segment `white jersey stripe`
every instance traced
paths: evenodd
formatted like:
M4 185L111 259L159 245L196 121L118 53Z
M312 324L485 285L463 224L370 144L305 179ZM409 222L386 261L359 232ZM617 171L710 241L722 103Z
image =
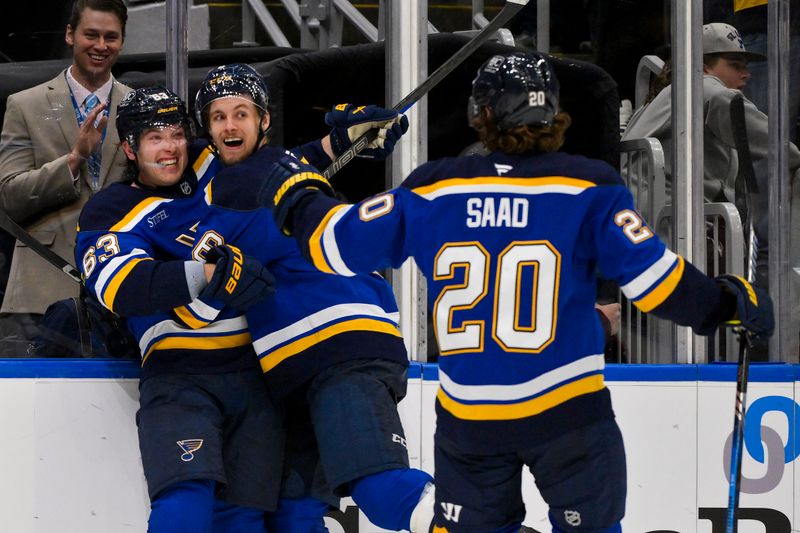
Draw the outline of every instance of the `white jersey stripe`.
M135 248L127 255L115 257L108 262L102 269L94 285L96 295L98 295L101 299L106 287L116 273L128 262L132 259L139 257L147 257L147 254L143 249Z
M678 259L677 255L669 249L665 249L665 251L661 258L654 263L646 270L631 281L621 287L624 294L629 300L634 300L649 290L664 274L668 272Z
M331 267L337 274L345 276L355 276L355 272L351 271L346 265L341 256L336 242L335 231L335 226L340 219L354 207L341 209L334 214L328 222L324 230L321 240L322 248L327 260Z
M113 229L114 231L120 233L129 231L133 229L148 215L161 206L161 204L172 202L172 199L160 199L153 202L145 208L143 209L133 218L126 224L120 228Z
M584 357L566 365L545 373L527 382L507 385L469 385L457 383L440 368L439 373L440 386L447 394L458 401L487 401L510 402L527 399L584 374L603 370L605 363L603 354L596 354Z
M253 344L257 354L261 355L272 350L278 346L302 337L309 333L329 323L352 317L366 316L389 321L396 326L400 314L396 312L390 313L377 305L353 303L347 303L328 307L301 319L279 330L255 340Z
M222 336L241 331L247 330L248 326L244 316L240 316L235 318L220 320L212 323L206 327L199 329L191 329L180 325L172 320L165 320L157 323L146 330L139 340L140 349L142 354L147 354L150 344L159 338L165 335L174 335L184 337L205 337Z
M527 195L556 194L578 195L587 190L587 187L575 186L564 184L532 185L517 185L505 184L486 183L482 184L458 185L444 187L428 192L420 192L419 189L413 191L428 200L434 200L440 197L452 195L473 194L486 194L497 193Z

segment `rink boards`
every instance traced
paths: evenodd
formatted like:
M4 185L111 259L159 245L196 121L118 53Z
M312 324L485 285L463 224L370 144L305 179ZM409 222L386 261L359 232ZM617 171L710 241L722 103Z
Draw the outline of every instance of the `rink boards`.
M138 393L138 369L133 362L93 360L4 360L0 362L0 468L0 504L1 530L17 533L72 533L145 532L149 506L140 463L135 422ZM627 533L723 533L727 493L728 451L733 415L736 365L704 365L652 366L610 365L605 372L628 455L628 510L622 526ZM749 388L742 484L740 533L790 533L800 510L800 470L798 466L800 423L800 365L753 365ZM433 473L434 396L438 385L436 365L411 365L408 396L400 404L412 464ZM347 499L326 521L331 533L378 532ZM526 524L542 532L549 531L545 507L529 477L523 486L529 510Z

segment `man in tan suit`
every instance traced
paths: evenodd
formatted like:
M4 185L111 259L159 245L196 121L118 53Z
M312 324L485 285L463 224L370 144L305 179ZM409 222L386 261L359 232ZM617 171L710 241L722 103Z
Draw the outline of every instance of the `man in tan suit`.
M122 0L75 0L64 40L72 48L73 63L52 80L9 96L0 141L0 207L42 243L67 260L72 259L78 216L82 207L93 193L122 178L126 159L120 147L114 122L117 105L131 89L115 80L110 72L123 46L127 10ZM51 302L79 295L79 285L54 268L29 248L16 241L8 283L0 311L0 336L5 336L4 350L22 352L0 354L7 356L24 356L27 343L37 332L41 316Z

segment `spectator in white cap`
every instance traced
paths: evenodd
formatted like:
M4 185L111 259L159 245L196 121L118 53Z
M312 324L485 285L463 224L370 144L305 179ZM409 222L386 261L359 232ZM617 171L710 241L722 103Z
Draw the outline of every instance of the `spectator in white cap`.
M704 96L703 108L704 122L704 197L707 202L734 201L733 187L738 168L738 161L730 125L730 100L743 89L749 79L748 62L767 59L763 55L749 52L745 49L738 31L732 26L722 23L710 23L703 26L703 78ZM648 104L638 110L631 119L622 137L623 140L647 137L654 137L660 140L665 152L667 180L670 184L672 143L671 136L671 86L668 85ZM752 155L754 159L767 158L768 152L767 117L745 98L745 116ZM800 153L793 144L790 148L790 169L800 168Z
M746 51L737 28L723 23L711 23L703 26L703 54L704 198L706 202L734 202L734 184L738 171L738 159L730 123L730 102L745 86L750 76L748 62L765 60L766 56ZM656 137L664 148L668 203L671 203L672 125L671 100L671 85L667 85L647 104L633 114L621 140ZM751 154L754 161L765 160L768 156L768 119L750 100L744 98L745 119ZM756 283L766 287L767 264L765 258L767 238L766 186L762 185L760 195L763 202L757 197L754 205L760 206L755 215L760 247L764 246L758 265ZM790 142L788 155L790 176L800 169L800 151ZM631 188L636 189L636 177L632 176ZM646 219L658 214L643 212ZM638 167L632 160L629 165L632 170ZM664 71L669 72L670 66L668 61ZM796 332L793 337L797 343L798 337ZM792 353L798 353L795 345Z

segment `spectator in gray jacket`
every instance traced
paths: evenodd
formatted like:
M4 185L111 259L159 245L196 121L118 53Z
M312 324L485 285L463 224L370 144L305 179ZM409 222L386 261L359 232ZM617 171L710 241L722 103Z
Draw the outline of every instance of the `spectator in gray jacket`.
M127 10L122 0L75 0L64 38L72 50L72 64L51 80L8 97L0 144L0 207L42 243L67 260L72 257L79 211L91 195L107 184L121 179L126 159L120 147L114 123L117 105L130 88L116 81L110 71L123 47ZM30 249L17 241L0 313L0 338L5 339L0 354L6 356L24 355L28 340L37 334L42 315L50 303L79 295L79 285L55 269Z
M744 88L749 78L748 61L763 61L765 56L746 51L737 30L728 24L712 23L703 26L703 77L704 157L704 195L707 202L723 201L734 202L733 188L738 169L738 159L730 123L730 100ZM672 123L671 100L671 84L665 88L648 104L638 110L630 120L621 140L654 137L660 141L665 151L667 182L671 183ZM766 158L768 154L768 140L767 117L745 98L745 116L751 152L754 159ZM800 167L800 152L794 144L789 146L790 173Z

